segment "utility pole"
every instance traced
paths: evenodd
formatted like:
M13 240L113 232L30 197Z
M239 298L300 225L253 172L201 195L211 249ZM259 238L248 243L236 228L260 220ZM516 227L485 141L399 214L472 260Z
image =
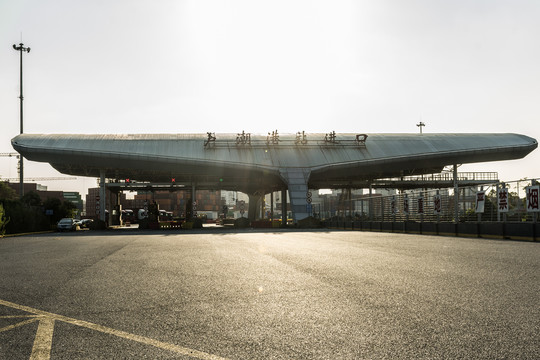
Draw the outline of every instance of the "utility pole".
M30 53L30 48L28 47L25 48L21 42L18 47L13 43L13 47L15 50L20 52L20 97L19 95L20 101L20 134L23 134L23 52ZM19 177L20 183L20 197L22 198L24 194L23 160L23 156L21 155L19 160L20 162L19 171L20 179Z

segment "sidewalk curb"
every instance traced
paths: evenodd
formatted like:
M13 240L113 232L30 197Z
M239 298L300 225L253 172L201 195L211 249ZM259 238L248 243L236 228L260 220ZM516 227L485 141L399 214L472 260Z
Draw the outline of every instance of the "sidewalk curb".
M21 236L39 234L52 233L55 231L51 230L50 230L48 231L32 232L24 233L10 234L6 234L1 237L0 238L4 238Z

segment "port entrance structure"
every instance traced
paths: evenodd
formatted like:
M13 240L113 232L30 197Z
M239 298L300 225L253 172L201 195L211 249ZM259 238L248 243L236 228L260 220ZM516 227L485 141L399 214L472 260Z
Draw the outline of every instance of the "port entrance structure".
M335 188L362 188L378 179L438 173L446 166L454 166L455 175L458 164L520 159L538 147L537 141L525 135L508 133L488 134L484 133L404 134L305 133L279 135L277 130L265 135L257 135L244 132L235 134L216 134L210 132L199 134L21 134L12 139L12 147L28 160L48 163L61 173L78 176L99 177L104 195L105 179L124 179L198 189L207 189L241 191L255 198L270 192L288 190L293 220L297 222L309 216L308 189ZM249 215L256 213L250 204Z

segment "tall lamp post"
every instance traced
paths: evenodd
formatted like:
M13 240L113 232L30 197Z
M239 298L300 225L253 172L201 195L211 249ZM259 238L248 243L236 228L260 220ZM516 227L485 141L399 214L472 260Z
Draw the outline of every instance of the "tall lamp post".
M415 125L420 128L420 134L422 134L422 127L426 126L425 125L424 123L420 121L418 124Z
M18 47L13 43L13 47L15 50L20 52L20 97L19 95L20 101L20 134L23 134L23 52L30 52L30 48L22 46L25 44L20 43ZM23 157L24 156L20 155L19 171L20 177L20 197L22 198L24 194L24 187L23 164Z

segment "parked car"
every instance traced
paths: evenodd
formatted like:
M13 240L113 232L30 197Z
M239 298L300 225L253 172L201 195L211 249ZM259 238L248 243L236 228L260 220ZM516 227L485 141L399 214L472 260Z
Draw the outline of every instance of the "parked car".
M82 219L80 222L80 227L83 228L87 228L93 223L93 219Z
M62 218L57 224L57 229L60 231L65 231L63 230L71 231L75 231L77 226L73 218Z

